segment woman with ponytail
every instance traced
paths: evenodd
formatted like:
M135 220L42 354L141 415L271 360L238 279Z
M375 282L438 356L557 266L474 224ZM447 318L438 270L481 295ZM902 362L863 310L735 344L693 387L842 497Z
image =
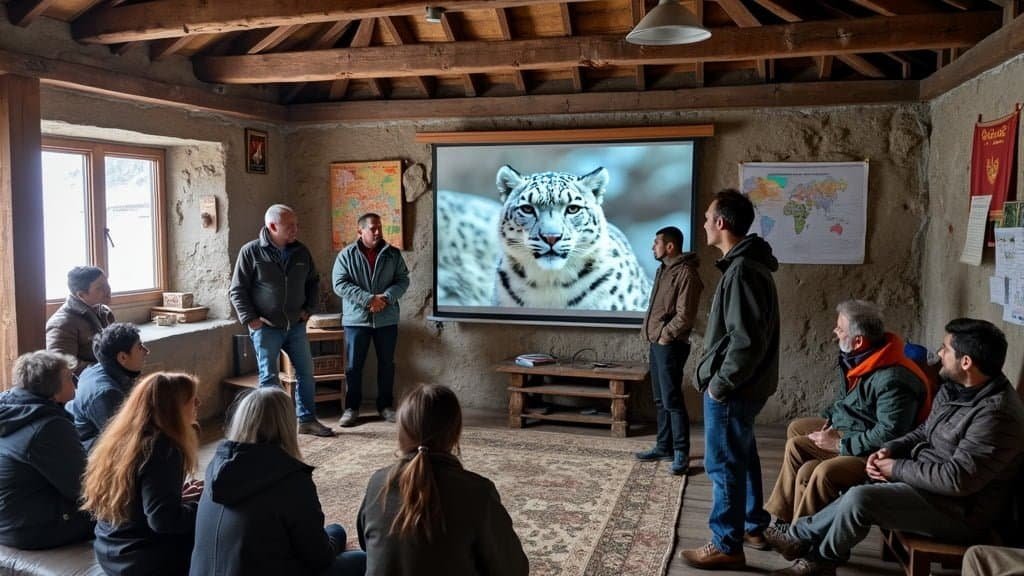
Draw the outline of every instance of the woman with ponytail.
M360 543L367 554L367 576L409 576L425 574L443 574L447 576L521 576L529 573L528 561L494 485L490 480L463 468L457 457L462 425L461 410L456 396L449 388L439 385L423 385L409 393L398 410L400 460L393 465L377 471L371 478L359 513L358 528Z
M145 378L134 387L120 409L102 432L88 460L83 485L82 509L92 513L98 522L95 531L94 551L98 562L107 574L130 575L187 575L194 535L197 501L203 488L201 483L184 481L196 468L198 438L193 425L197 417L197 382L193 376L173 373L156 373Z

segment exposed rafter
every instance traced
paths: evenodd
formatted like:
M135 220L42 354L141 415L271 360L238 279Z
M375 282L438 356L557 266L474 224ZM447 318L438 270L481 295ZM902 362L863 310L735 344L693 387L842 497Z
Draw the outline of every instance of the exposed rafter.
M506 8L497 8L495 12L502 39L506 41L511 41L513 36ZM525 75L522 70L516 69L511 71L513 84L516 90L521 94L525 94L527 90Z
M450 42L454 42L462 38L461 31L453 20L453 16L447 13L442 13L441 18L442 28L446 38ZM477 96L481 91L478 80L471 74L463 74L462 79L466 97L472 97Z
M196 76L207 82L230 83L292 82L478 73L503 73L585 66L670 65L699 62L804 57L838 54L849 63L861 58L855 54L971 46L999 27L1001 14L993 12L964 14L939 14L811 22L741 29L721 28L707 42L678 46L643 47L627 44L621 36L596 36L488 42L463 42L242 56L194 57ZM861 72L870 76L870 69Z

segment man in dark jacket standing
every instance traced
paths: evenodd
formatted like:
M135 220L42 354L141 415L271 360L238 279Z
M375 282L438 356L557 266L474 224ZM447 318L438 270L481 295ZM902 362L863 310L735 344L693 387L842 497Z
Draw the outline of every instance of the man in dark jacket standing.
M768 243L755 234L747 235L755 216L752 202L738 191L728 189L717 192L705 215L704 227L708 244L720 250L723 256L715 265L724 273L715 291L704 340L704 354L697 365L696 386L704 394L705 468L713 483L713 503L709 518L712 540L702 548L682 551L681 556L688 565L703 569L740 569L746 565L743 549L744 532L761 535L771 518L763 509L762 477L754 433L754 419L777 388L779 359L780 323L777 292L772 274L779 267Z
M260 386L279 386L279 357L282 350L286 352L295 369L297 384L295 397L299 433L328 437L335 433L317 420L315 414L313 362L306 332L306 321L317 308L319 284L319 277L309 250L298 239L298 217L291 208L282 204L274 204L266 212L264 226L256 239L243 246L238 254L229 294L240 322L248 327L257 357Z
M683 232L675 227L666 227L657 232L652 249L654 256L661 264L657 271L644 324L644 336L650 344L651 381L657 416L657 438L654 448L635 454L639 460L671 460L670 470L673 475L684 475L688 471L689 449L689 422L682 390L683 370L690 351L689 336L692 329L703 285L698 272L699 260L694 252L682 252Z
M837 498L841 492L868 480L865 468L866 458L884 444L912 430L926 414L931 402L928 392L928 377L916 364L904 355L904 342L896 335L885 331L881 310L874 304L860 300L850 300L838 304L836 326L833 331L839 344L836 400L825 409L819 418L810 417L795 419L788 427L785 454L779 476L764 509L776 517L776 522L765 531L768 542L748 538L748 545L763 549L776 534L788 532L788 525L797 518L816 513Z
M24 354L16 361L13 371L13 388L0 395L0 544L22 549L48 549L92 538L93 523L87 514L78 510L82 476L86 463L86 454L69 417L60 404L74 398L75 390L72 375L73 357L45 351Z
M355 426L358 422L359 411L362 400L362 373L372 340L378 358L376 407L379 415L389 422L395 422L393 391L395 367L394 361L400 317L399 300L409 287L409 272L400 251L384 241L381 217L376 214L367 212L358 219L359 232L357 239L338 253L332 272L334 291L343 300L342 317L347 351L346 366L347 391L345 409L338 425L344 427Z
M73 356L78 360L73 372L77 376L97 361L93 351L92 342L95 335L114 322L114 316L109 306L111 299L111 290L106 276L102 269L92 266L78 266L71 269L67 275L70 293L65 302L46 322L46 348L50 351Z
M87 452L91 452L93 446L106 424L118 410L141 373L150 350L142 343L138 327L129 323L114 323L103 330L94 340L94 353L99 362L91 366L81 374L75 398L64 407L71 414L83 446Z
M783 575L835 575L837 565L847 562L853 547L866 537L873 524L885 529L907 531L946 541L969 544L989 533L1009 499L1024 453L1024 404L1002 371L1008 346L1003 332L987 321L962 318L949 322L939 354L941 365L940 376L944 381L926 421L914 431L889 442L867 458L867 476L880 483L856 486L818 513L796 521L776 549L788 559L800 558L794 565L775 574Z

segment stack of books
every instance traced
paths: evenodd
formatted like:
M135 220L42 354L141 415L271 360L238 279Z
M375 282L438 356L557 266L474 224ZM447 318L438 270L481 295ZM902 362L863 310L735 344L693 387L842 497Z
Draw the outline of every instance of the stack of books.
M553 356L546 354L523 354L515 357L515 363L520 366L531 367L556 363L558 361Z

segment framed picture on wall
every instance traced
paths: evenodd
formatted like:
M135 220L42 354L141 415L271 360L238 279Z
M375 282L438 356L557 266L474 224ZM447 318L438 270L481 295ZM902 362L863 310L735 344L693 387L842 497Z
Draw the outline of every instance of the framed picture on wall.
M267 132L259 130L251 129L246 128L245 131L246 155L246 171L252 173L263 174L267 174L267 141L268 137Z

